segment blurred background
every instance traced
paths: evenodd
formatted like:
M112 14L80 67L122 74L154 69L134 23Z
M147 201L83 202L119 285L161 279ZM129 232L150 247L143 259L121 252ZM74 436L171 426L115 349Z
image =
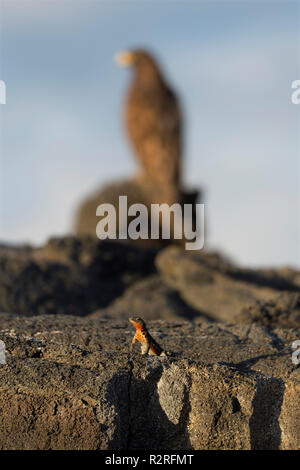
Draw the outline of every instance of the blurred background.
M300 1L172 1L58 0L0 0L0 79L5 81L7 90L6 105L0 105L0 243L42 243L50 236L71 232L75 210L86 195L103 183L131 175L136 165L124 133L121 118L122 106L131 71L117 69L112 58L118 50L137 46L148 48L157 56L169 81L180 97L185 117L185 157L184 180L187 186L203 189L208 229L206 247L221 250L238 263L253 266L300 265L300 107L291 103L291 82L300 78Z

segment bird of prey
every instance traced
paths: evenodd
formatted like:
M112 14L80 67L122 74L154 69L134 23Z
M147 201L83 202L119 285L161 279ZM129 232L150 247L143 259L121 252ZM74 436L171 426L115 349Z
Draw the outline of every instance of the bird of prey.
M182 137L182 120L179 106L176 96L167 83L156 61L150 53L141 49L119 52L115 58L118 65L133 67L133 77L129 88L125 105L125 123L128 135L134 150L140 162L141 171L137 181L157 188L163 196L163 201L171 204L179 200L180 189Z

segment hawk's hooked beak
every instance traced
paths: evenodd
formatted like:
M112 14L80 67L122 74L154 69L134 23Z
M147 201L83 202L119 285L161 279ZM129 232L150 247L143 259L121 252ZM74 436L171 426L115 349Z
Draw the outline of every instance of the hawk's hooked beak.
M134 59L134 53L133 53L129 51L123 51L118 53L117 53L114 58L115 62L120 66L122 66L124 67L133 65L135 60Z

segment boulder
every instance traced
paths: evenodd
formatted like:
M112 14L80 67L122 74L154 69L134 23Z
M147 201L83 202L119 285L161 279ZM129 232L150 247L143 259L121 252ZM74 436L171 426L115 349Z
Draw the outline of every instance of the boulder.
M251 322L289 327L300 327L299 305L300 285L289 276L285 277L282 270L247 269L238 267L218 254L211 253L186 251L178 247L170 246L159 252L155 259L156 265L164 283L176 291L189 306L216 321L239 323L253 323ZM268 316L272 316L272 320L267 320Z
M119 233L119 196L127 196L127 207L137 203L142 204L147 208L148 216L147 222L150 232L151 222L151 204L163 204L168 198L168 187L164 186L159 186L143 182L143 185L137 180L134 179L130 180L125 180L111 183L101 187L82 202L76 212L74 223L74 231L77 236L88 235L96 238L96 228L97 224L102 218L96 215L97 207L101 204L112 204L116 211L116 232ZM160 232L160 239L156 240L149 239L141 240L139 239L134 242L137 244L155 246L161 247L173 243L182 245L186 240L175 240L173 237L172 224L171 227L171 240L163 239ZM199 191L191 191L183 190L178 201L181 205L186 204L191 204L193 211L193 218L195 215L195 205L200 197ZM128 224L135 218L128 216Z

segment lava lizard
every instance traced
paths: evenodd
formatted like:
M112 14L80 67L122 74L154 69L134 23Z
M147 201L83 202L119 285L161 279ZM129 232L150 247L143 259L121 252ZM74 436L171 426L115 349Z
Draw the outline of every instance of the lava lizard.
M136 331L131 344L131 351L136 340L141 343L142 356L147 354L151 355L160 356L170 356L171 353L164 351L152 337L148 331L145 323L143 319L139 317L135 317L133 318L129 318L129 321L133 324L136 329Z

